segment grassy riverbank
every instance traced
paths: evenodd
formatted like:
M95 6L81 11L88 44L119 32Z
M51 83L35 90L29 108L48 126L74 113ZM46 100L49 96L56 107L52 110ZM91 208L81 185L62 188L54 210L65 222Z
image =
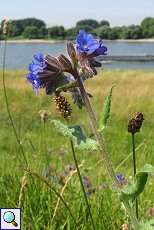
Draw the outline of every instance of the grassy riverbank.
M111 117L109 121L108 128L105 132L105 137L108 149L117 171L124 174L128 180L133 173L131 168L132 162L131 156L124 164L120 163L128 156L131 151L131 138L127 131L127 126L128 120L134 112L138 111L144 113L145 119L141 132L137 134L136 138L137 146L139 146L137 153L137 164L139 169L146 162L154 164L154 92L153 88L154 82L154 72L138 71L108 71L100 72L96 78L87 81L87 90L94 96L91 100L98 118L99 118L104 99L112 85L116 85L113 91L113 97L111 113ZM73 160L70 149L70 145L68 141L57 134L56 130L51 125L49 119L44 128L40 118L39 111L48 110L50 119L61 119L55 108L53 98L46 96L43 91L36 97L30 86L26 81L24 75L25 71L7 71L6 78L6 83L9 106L18 136L22 145L30 167L32 171L42 174L48 167L52 168L51 172L52 176L50 179L55 189L60 192L64 183L58 183L57 179L64 171L67 165L73 165ZM82 163L81 170L83 176L87 176L92 183L91 188L95 188L95 192L89 198L97 230L121 229L121 226L125 219L123 211L116 199L114 192L111 193L109 189L102 186L103 183L111 183L108 179L102 162L99 153L95 152L77 152L79 162ZM28 177L22 202L23 218L23 229L44 229L49 230L64 229L71 230L75 229L74 224L68 212L62 203L60 203L54 219L52 220L53 213L57 202L57 196L39 180ZM0 207L17 207L21 181L23 174L23 167L21 167L23 159L14 135L8 116L6 109L2 83L2 73L0 73L0 102L1 106L0 115L1 126L0 133L0 176ZM70 207L76 219L81 230L88 230L92 229L82 194L79 182L75 173L67 185L63 197ZM141 215L146 218L146 210L154 204L154 188L152 184L154 177L151 177L145 190L141 196L142 204L139 208ZM73 110L71 123L82 124L87 132L91 135L91 132L84 109L80 110L71 103Z

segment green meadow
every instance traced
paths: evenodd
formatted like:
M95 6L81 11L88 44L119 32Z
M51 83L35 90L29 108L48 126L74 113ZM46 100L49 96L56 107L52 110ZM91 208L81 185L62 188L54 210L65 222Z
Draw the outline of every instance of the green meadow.
M37 97L25 77L25 71L6 71L6 76L5 80L9 107L17 135L27 160L31 171L37 173L41 178L35 176L27 173L24 186L23 179L26 167L22 153L19 144L16 139L7 111L2 82L2 72L0 72L0 161L0 207L7 207L14 208L19 206L19 199L22 210L22 221L24 230L72 230L76 229L74 222L68 210L60 199L57 206L58 197L52 188L61 194L75 219L80 230L91 230L92 226L80 185L78 177L76 172L65 175L66 168L70 165L74 165L69 140L61 136L55 129L49 120L54 119L59 119L65 123L56 109L53 96L46 96L43 89ZM154 165L154 72L150 71L136 70L105 70L99 72L98 76L88 80L86 84L87 91L93 95L91 102L99 121L103 105L104 100L110 89L114 84L111 112L107 128L104 133L107 148L114 165L116 172L124 174L128 181L133 174L132 163L132 155L131 136L127 130L128 121L135 112L142 112L145 119L141 131L136 134L136 145L137 167L139 170L146 162ZM122 224L128 219L121 205L120 205L112 183L109 179L99 152L95 151L78 151L76 152L82 176L88 177L91 183L91 189L95 190L88 197L94 219L96 230L118 230L122 229ZM143 218L147 219L147 209L154 206L154 175L150 175L145 190L139 198L139 216ZM85 109L80 110L73 103L69 95L66 94L73 110L70 124L81 124L88 135L92 137L92 133L86 113ZM40 111L46 110L49 116L45 123L41 122ZM109 190L109 186L113 187L113 191ZM48 170L50 171L49 175L45 175Z

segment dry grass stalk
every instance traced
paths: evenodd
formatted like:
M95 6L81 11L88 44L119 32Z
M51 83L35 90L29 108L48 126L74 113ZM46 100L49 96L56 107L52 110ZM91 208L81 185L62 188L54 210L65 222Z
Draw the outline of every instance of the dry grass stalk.
M69 182L73 176L74 175L77 173L77 169L76 169L72 171L71 171L68 177L67 178L65 183L60 193L61 197L63 197L64 192ZM51 222L52 224L55 217L59 206L60 200L60 198L58 198L57 203L55 207ZM83 166L83 161L79 166L79 168Z
M26 171L24 174L24 175L21 180L21 186L19 195L18 208L21 208L23 204L25 191L27 184L28 180L27 182L27 178L28 176Z

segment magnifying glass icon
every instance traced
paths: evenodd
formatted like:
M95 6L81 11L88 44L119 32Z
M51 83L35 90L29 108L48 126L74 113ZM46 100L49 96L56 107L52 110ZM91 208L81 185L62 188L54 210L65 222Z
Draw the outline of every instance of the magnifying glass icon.
M12 211L9 211L5 212L3 216L3 220L7 223L10 223L16 227L18 226L17 222L15 222L15 215Z

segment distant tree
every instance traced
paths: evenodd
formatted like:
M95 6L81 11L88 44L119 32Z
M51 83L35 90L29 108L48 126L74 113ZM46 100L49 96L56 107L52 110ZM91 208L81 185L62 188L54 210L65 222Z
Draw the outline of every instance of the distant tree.
M146 19L145 17L141 23L141 27L144 28L149 28L154 25L154 18L150 17L146 17Z
M120 37L120 32L119 28L115 27L111 28L111 30L109 32L108 39L113 40L121 38Z
M99 27L99 22L97 20L91 19L84 19L86 20L81 20L76 23L76 27L81 27L82 26L83 27L88 26L92 28L96 28Z
M66 38L69 40L74 40L79 31L83 29L84 30L89 33L95 34L92 27L87 25L84 26L82 25L74 27L73 27L69 29L66 30Z
M111 39L109 37L111 36L109 35L111 32L111 28L107 26L103 26L99 28L98 32L98 36L102 39Z
M0 40L4 39L3 38L2 28L0 26Z
M150 17L145 18L141 23L141 27L143 32L143 37L148 38L154 37L154 18Z
M113 26L112 30L115 35L113 36L117 37L114 39L121 39L122 37L122 27L118 26L114 27Z
M23 37L25 38L32 39L37 39L39 36L39 29L35 26L28 26L26 27L25 28L25 29L23 33Z
M78 27L73 27L66 30L66 39L70 40L74 40L78 32Z
M38 29L42 27L46 27L46 25L44 21L39 19L33 18L28 18L20 20L24 29L25 27L30 26L34 26L38 28Z
M123 27L122 38L125 39L138 39L143 37L142 28L140 26L132 25L131 26L125 27Z
M43 38L41 39L46 38L47 38L48 33L48 29L46 27L42 26L38 31L38 38Z
M142 28L139 26L134 26L130 29L132 29L131 34L131 39L137 39L142 38L143 34L142 32Z
M121 32L121 28L119 27L115 27L111 28L108 26L102 26L94 30L93 31L94 34L102 39L107 39L112 40L119 39L120 37Z
M21 36L24 32L27 26L28 27L34 27L38 29L39 30L43 30L43 29L40 28L44 28L46 28L46 24L41 20L34 18L27 18L25 19L14 20L10 21L9 32L9 37L14 37ZM2 20L1 27L3 26L3 22ZM45 29L44 29L44 33L45 31ZM43 34L43 31L42 32ZM42 37L42 34L41 35Z
M64 39L66 34L65 28L62 26L54 26L49 28L48 29L48 33L49 37L54 38Z
M110 24L107 20L103 20L101 21L100 21L99 25L102 26L110 26Z

